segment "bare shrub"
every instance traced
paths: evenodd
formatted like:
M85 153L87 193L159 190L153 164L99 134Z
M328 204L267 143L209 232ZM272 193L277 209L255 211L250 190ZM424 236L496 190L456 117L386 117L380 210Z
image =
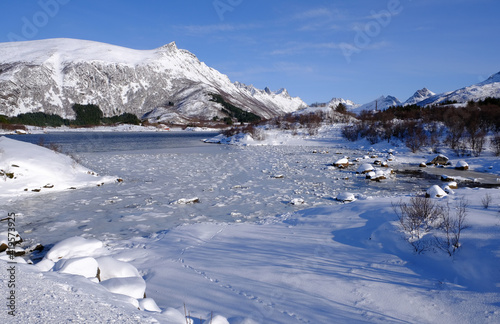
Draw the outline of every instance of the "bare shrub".
M488 192L481 200L481 202L484 208L487 209L488 209L491 204L493 198L492 197Z
M431 248L433 243L423 237L434 228L444 212L442 207L438 205L431 199L420 197L412 197L408 203L401 201L397 204L393 204L393 209L398 217L400 229L405 233L407 241L410 243L416 253L421 253Z
M252 124L249 124L241 130L244 133L251 135L254 140L261 141L265 139L265 135L264 131L260 128Z
M361 125L358 123L354 124L345 125L342 129L341 132L344 138L345 138L349 141L353 142L357 140L358 140L360 131L359 126Z
M499 132L495 134L491 140L491 145L493 149L493 151L496 156L500 156L500 132Z
M468 227L466 223L467 211L468 203L464 198L460 199L455 208L455 212L451 214L449 205L441 205L437 202L431 199L420 197L412 197L408 203L400 201L399 203L393 205L393 209L398 217L400 230L405 233L406 239L411 245L413 249L416 253L421 253L436 247L451 256L459 249L462 231ZM432 232L434 235L426 235Z
M426 145L428 141L428 137L426 133L422 124L413 123L409 123L407 126L407 134L405 138L405 144L414 154L422 147Z
M440 227L442 233L435 235L436 246L447 253L451 256L460 248L461 244L460 240L462 231L468 227L466 222L468 202L463 198L459 200L459 201L455 209L456 211L454 215L450 214L450 209L448 204L445 212L441 215L441 222Z

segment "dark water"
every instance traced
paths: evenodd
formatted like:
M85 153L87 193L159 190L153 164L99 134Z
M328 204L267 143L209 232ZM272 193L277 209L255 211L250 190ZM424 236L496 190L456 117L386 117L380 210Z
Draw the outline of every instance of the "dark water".
M65 132L61 133L38 134L18 135L6 135L6 137L35 144L41 144L45 146L57 146L63 153L86 153L109 152L118 152L171 149L176 148L188 148L207 146L202 140L217 135L217 133L209 132L84 132Z

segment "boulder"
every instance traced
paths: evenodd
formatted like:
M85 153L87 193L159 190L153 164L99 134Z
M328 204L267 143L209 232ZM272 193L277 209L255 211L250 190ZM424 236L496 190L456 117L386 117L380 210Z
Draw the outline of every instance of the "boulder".
M129 296L137 299L141 298L145 298L146 283L143 278L137 277L127 277L125 278L112 278L101 282L100 284L108 290L114 293Z
M98 270L98 263L94 258L90 257L79 257L81 258L61 259L53 266L53 270L61 273L65 273L69 274L80 275L89 278L96 277Z
M439 155L435 157L427 162L427 165L445 165L449 164L449 159L445 156L441 154L439 154Z
M349 162L347 158L343 158L338 160L334 163L333 164L334 166L341 169L343 168L347 168L349 166Z
M433 185L432 187L427 190L426 195L427 198L441 198L447 195L447 193L437 185Z
M103 247L103 243L101 241L91 238L87 239L80 237L70 237L54 245L46 255L45 258L46 258L56 263L60 259L66 259L78 257L82 257L94 255L95 251Z
M337 195L336 200L343 202L351 202L356 200L354 194L347 192L342 192Z
M464 171L469 169L469 167L468 163L462 160L463 161L458 161L455 167L456 170L460 170Z
M451 182L455 180L454 178L446 175L441 175L441 180L447 182Z
M365 174L370 172L374 170L374 168L371 164L365 163L359 166L356 172L356 173L361 174Z

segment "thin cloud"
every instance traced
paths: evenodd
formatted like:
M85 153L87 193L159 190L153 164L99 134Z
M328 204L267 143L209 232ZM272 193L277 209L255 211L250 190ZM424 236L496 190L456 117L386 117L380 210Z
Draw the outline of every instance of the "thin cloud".
M293 55L303 53L307 51L316 50L335 50L341 48L339 43L331 42L314 43L308 42L303 42L299 43L293 43L284 48L274 50L269 54L274 55Z
M261 25L253 23L251 24L224 24L202 25L193 25L175 26L176 29L189 35L195 35L200 36L214 34L219 33L234 32L239 31L256 29L261 27Z

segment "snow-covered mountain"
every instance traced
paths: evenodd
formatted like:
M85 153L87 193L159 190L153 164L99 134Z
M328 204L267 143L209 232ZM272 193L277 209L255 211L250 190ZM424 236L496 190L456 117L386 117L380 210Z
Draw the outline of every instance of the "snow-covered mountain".
M220 105L212 100L210 94L220 94L227 102L265 118L294 111L307 106L299 97L292 98L285 89L274 92L268 90L261 90L239 83L232 83L227 76L199 61L195 55L185 50L178 49L174 42L153 50L135 50L97 42L71 39L49 39L36 41L0 43L0 114L14 116L20 113L39 111L56 114L66 118L75 117L72 108L73 103L99 105L105 116L115 115L127 112L141 116L153 110L155 119L176 122L181 122L193 119L211 119L216 116L225 117Z
M403 106L416 104L431 97L436 95L435 93L426 88L417 91L408 99L404 102Z
M360 112L364 110L372 111L377 110L384 110L392 106L399 106L403 103L397 98L389 95L387 96L382 96L366 104L360 106L355 109L355 112Z
M335 108L341 103L349 110L359 107L360 105L353 102L353 101L341 98L334 98L326 105L331 108Z
M472 100L473 101L483 100L488 97L500 98L500 72L499 72L489 77L487 80L482 82L450 92L435 95L424 100L417 104L423 106L442 103L446 101L455 101L459 103L465 103Z

